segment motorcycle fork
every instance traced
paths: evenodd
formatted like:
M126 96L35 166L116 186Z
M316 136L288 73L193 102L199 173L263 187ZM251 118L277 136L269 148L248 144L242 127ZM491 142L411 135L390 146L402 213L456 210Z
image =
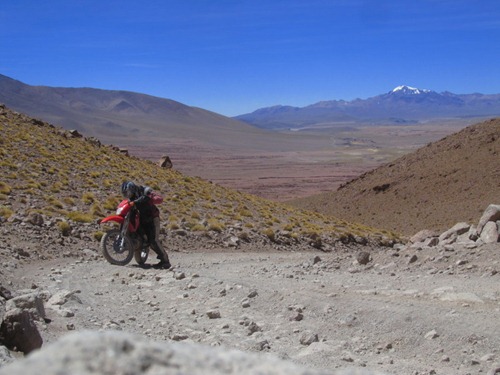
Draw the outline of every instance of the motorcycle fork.
M128 213L124 221L121 226L120 243L120 248L123 249L125 245L125 238L127 235L129 224L130 216Z

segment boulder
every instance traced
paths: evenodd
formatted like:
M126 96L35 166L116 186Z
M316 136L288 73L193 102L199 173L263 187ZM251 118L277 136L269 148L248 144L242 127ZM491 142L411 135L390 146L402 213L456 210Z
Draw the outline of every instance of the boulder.
M211 347L189 342L159 342L149 341L142 337L118 331L93 332L84 331L69 334L24 358L0 368L0 375L46 374L44 375L71 374L87 375L96 374L126 374L131 375L150 374L233 375L240 374L283 375L287 374L302 375L382 375L366 369L326 370L308 369L299 365L279 359L273 356L225 349L221 347Z
M477 227L477 232L478 236L480 236L486 223L490 222L491 221L496 221L500 220L500 205L490 204L484 212L480 219L480 220Z
M170 169L173 167L173 164L169 156L165 155L163 156L162 156L158 163L158 164L161 168L165 168Z
M45 310L42 298L40 297L38 293L31 293L18 296L13 298L7 301L6 306L6 311L17 309L25 310L31 315L33 319L40 320L45 320L46 316Z
M469 231L471 225L467 223L463 222L454 225L453 227L446 231L442 233L439 237L439 243L444 245L445 244L450 244L455 242L459 236Z
M418 243L423 242L430 238L436 238L440 236L437 232L430 230L426 229L420 231L411 237L409 241L412 243Z
M34 321L32 316L28 310L23 310L17 308L6 311L0 330L0 335L2 339L2 344L12 350L20 351L27 354L41 347L43 342L42 338Z
M499 230L497 223L492 221L488 221L484 226L482 230L480 235L480 239L485 243L495 243L500 241L500 237Z

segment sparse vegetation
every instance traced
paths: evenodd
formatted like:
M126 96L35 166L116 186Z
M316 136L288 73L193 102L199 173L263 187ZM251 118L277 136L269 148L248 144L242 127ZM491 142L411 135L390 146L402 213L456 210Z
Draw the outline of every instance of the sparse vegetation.
M7 182L0 181L0 194L9 195L12 189L11 186L6 183Z
M9 218L13 213L13 211L7 207L3 206L0 206L0 217Z
M267 228L263 230L263 234L270 240L274 242L275 240L275 233L271 228Z
M93 236L96 241L100 241L102 238L104 234L104 232L100 231L96 231Z
M69 235L71 231L71 227L69 223L65 221L61 221L57 224L60 231L63 236L69 236Z
M96 199L94 194L91 192L85 192L84 194L83 192L82 200L85 204L89 204L89 205L95 202Z
M71 220L76 222L87 223L92 222L93 220L93 216L92 214L76 211L72 211L67 214L67 217Z

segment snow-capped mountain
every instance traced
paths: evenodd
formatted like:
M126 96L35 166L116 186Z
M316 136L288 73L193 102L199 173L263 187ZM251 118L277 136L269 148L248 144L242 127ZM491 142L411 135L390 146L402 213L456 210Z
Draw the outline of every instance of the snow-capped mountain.
M270 129L306 128L322 124L341 125L388 124L415 123L443 118L463 118L470 117L479 118L500 116L500 94L486 95L477 93L460 95L449 92L440 93L427 89L421 89L405 85L401 85L384 94L365 99L356 99L351 101L339 100L322 101L305 107L277 106L259 109L254 112L237 116L238 120L244 121L258 127Z
M431 92L431 90L414 88L409 86L403 85L402 85L395 88L390 92L394 94L414 95L429 93Z

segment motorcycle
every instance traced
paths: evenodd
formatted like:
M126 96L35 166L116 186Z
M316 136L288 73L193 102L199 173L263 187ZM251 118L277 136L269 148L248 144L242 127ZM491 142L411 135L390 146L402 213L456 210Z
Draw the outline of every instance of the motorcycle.
M100 224L111 222L115 222L119 224L119 228L113 228L108 230L101 239L100 248L105 258L110 264L125 266L134 258L139 265L144 265L147 260L149 253L149 244L147 240L140 230L140 216L137 209L132 201L125 199L119 203L116 211L116 215L111 215L101 220Z

